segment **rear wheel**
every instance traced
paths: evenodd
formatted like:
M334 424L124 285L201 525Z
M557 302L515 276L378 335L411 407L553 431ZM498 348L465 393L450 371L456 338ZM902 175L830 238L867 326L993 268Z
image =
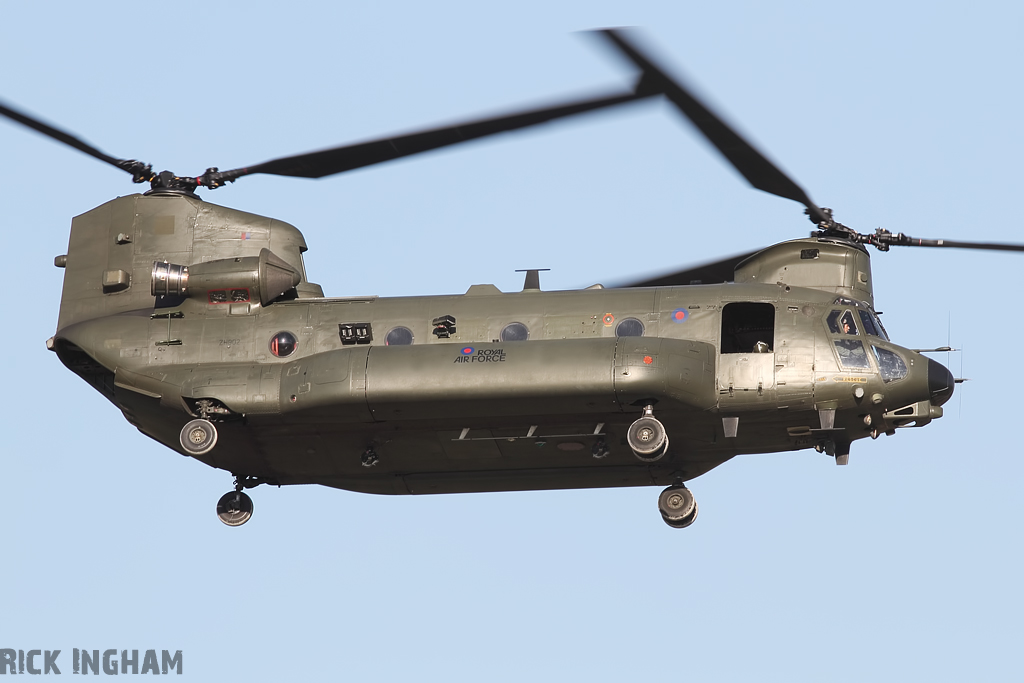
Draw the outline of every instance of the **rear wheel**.
M254 510L253 502L249 496L242 491L232 491L221 497L217 504L217 516L226 525L234 527L242 525L250 519Z

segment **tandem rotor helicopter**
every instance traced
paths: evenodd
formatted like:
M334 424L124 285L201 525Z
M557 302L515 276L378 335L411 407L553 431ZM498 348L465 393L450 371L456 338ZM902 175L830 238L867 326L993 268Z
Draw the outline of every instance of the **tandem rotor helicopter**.
M367 493L410 494L666 485L657 502L664 522L679 529L693 524L699 508L685 483L738 455L814 448L847 465L852 441L929 424L953 394L955 380L944 365L890 341L874 309L869 244L884 252L897 245L1024 251L1024 245L920 239L882 229L863 235L834 220L831 210L814 205L806 192L656 64L620 29L598 32L642 72L630 92L273 160L245 168L181 177L140 162L113 158L78 138L2 104L0 114L129 173L135 183L150 182L149 191L112 200L73 219L68 251L54 260L65 273L57 330L46 343L63 364L110 400L138 430L177 452L233 474L236 486L216 504L222 522L236 527L251 518L254 503L244 490L263 484L318 484ZM622 287L542 292L539 271L527 271L523 291L505 294L492 285L474 285L461 295L388 298L327 297L305 274L303 235L288 223L208 203L195 195L255 173L318 178L588 111L663 96L675 105L755 188L801 203L816 229L809 237Z

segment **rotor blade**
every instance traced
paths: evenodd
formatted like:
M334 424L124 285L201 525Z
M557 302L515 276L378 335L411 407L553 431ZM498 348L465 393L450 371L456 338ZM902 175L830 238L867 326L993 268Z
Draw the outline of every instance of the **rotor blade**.
M0 102L0 114L8 118L89 155L142 179L135 182L141 182L150 178L141 177L151 168L134 160L118 159L108 155L73 135L44 123L24 113L11 108Z
M723 259L715 262L698 265L686 269L620 285L614 287L654 287L699 284L716 284L734 281L734 272L738 264L761 251L757 250Z
M889 244L901 246L943 247L969 249L1004 251L1024 252L1024 244L969 242L951 240L914 238L900 233Z
M596 98L437 128L420 132L271 160L254 166L222 172L217 176L220 181L231 181L239 177L257 173L310 178L319 178L487 136L548 122L560 118L633 101L659 94L655 92L633 92Z
M644 72L639 90L653 89L664 93L676 106L704 135L752 186L763 191L802 203L807 208L815 222L830 222L829 218L809 197L801 187L702 103L678 80L673 78L656 65L625 37L625 31L618 29L606 29L599 31Z

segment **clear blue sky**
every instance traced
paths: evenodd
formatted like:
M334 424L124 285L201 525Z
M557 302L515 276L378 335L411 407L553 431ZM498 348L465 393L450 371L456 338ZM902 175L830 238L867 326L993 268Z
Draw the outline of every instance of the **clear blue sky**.
M681 533L662 524L655 507L659 488L392 498L310 487L254 490L255 518L237 530L218 523L213 507L232 479L150 441L43 347L54 330L62 273L50 264L66 247L71 217L134 188L124 174L18 127L0 121L0 182L5 240L0 350L7 366L1 401L4 410L0 647L60 649L69 674L70 649L181 649L190 679L267 681L329 675L347 680L759 680L897 681L1010 680L1019 674L1023 602L1020 518L1024 463L1018 432L1022 325L1017 296L1024 256L899 249L873 258L877 304L895 341L911 346L963 345L967 384L932 426L854 445L850 467L840 468L814 451L739 458L692 482L701 519ZM1023 242L1018 202L1022 174L1021 9L1018 3L523 2L496 4L436 0L424 3L218 3L211 5L2 2L0 96L80 135L113 155L139 158L183 174L241 166L280 156L626 84L633 72L617 58L573 32L608 25L642 25L655 50L844 222L868 233L879 226L917 236ZM644 105L316 181L255 176L205 196L213 202L292 222L306 234L310 276L333 295L457 293L478 282L518 290L517 268L546 267L545 288L571 288L699 262L804 234L811 228L798 205L753 191L666 106Z

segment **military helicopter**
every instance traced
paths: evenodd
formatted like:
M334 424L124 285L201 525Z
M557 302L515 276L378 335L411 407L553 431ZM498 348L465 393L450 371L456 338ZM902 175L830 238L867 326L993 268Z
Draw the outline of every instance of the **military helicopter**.
M129 173L135 183L149 182L149 191L112 200L73 219L68 251L54 260L65 272L57 331L46 343L61 362L111 401L138 430L181 454L234 474L234 488L217 502L217 515L229 527L249 521L254 504L244 490L260 485L318 484L368 493L408 494L664 485L657 507L669 527L692 525L699 510L686 482L739 455L814 448L847 465L852 441L924 426L941 415L956 382L948 369L922 353L891 342L875 310L868 247L923 246L1024 251L1024 245L919 239L882 230L863 235L834 220L832 211L814 204L805 191L647 56L625 31L612 29L597 32L640 70L640 78L627 92L273 160L245 168L181 177L135 160L115 159L76 137L2 104L0 114ZM291 224L202 201L197 188L215 189L252 173L318 178L470 140L621 104L662 97L674 104L755 188L801 203L816 228L809 237L611 289L598 285L575 291L541 291L539 270L527 271L522 292L504 293L492 285L473 285L462 295L394 298L328 296L306 277L303 235Z

